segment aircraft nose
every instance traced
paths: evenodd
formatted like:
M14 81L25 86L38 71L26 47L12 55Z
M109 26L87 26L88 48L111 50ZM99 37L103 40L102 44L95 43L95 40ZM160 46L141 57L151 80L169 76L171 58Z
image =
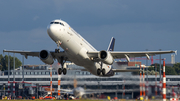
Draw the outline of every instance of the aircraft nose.
M48 25L50 26L47 26L47 31L49 35L55 33L56 31L56 27L52 25Z

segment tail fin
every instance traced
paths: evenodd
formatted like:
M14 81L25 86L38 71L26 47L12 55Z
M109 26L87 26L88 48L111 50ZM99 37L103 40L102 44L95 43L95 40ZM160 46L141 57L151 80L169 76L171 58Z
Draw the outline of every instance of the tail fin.
M116 38L112 37L108 48L107 51L114 51L115 39Z

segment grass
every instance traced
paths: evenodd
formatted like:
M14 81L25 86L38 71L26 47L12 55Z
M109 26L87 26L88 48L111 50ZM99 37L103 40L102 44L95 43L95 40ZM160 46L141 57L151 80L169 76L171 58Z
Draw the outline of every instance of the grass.
M103 100L99 100L91 99L93 100L89 99L78 99L76 100L68 100L71 101L105 101ZM44 101L42 100L36 99L34 100L29 100L27 101ZM15 101L23 101L27 100L26 98L25 100L12 100ZM69 101L67 100L58 100L61 101ZM46 101L54 101L52 100L44 100Z
M106 99L101 100L103 99L100 100L96 99L79 99L75 100L57 100L60 101L110 101ZM25 101L25 100L31 101L42 101L44 100L37 99L33 100L29 99L29 100L28 99L24 99L24 100L12 100L15 101ZM141 101L139 100L134 99L132 100L127 100L123 99L125 100L119 100L122 101ZM160 100L148 100L151 101L162 101ZM46 100L44 101L54 101L50 99ZM118 99L117 101L119 101ZM167 99L167 101L168 101L168 100Z

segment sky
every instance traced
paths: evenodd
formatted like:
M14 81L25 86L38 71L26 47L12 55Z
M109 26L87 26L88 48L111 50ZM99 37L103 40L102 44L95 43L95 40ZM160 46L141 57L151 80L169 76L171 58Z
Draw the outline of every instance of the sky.
M55 43L51 40L47 33L47 27L52 20L56 19L60 19L65 21L75 30L91 44L98 50L106 50L109 44L111 37L115 37L116 41L115 46L115 51L144 51L147 49L151 51L166 50L180 50L180 5L180 0L174 0L173 1L167 0L112 0L47 0L2 0L0 4L0 54L7 55L7 53L3 53L3 49L12 50L39 51L43 49L47 50L52 51L57 47ZM35 57L29 57L24 61L26 65L27 64L44 64L39 58ZM166 55L162 55L162 58L166 58L166 62L170 64L171 58L171 53ZM180 56L177 54L175 58L175 62L180 62ZM22 60L22 56L16 53L15 56ZM158 54L157 56L154 56L155 60L159 58ZM158 60L153 62L159 62ZM12 53L10 55L14 55Z

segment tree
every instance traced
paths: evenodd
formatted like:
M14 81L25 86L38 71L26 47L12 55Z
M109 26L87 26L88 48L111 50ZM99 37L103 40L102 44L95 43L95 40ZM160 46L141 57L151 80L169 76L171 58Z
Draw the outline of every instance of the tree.
M165 66L165 71L166 73L164 74L169 75L177 75L177 73L175 69L175 68L169 66ZM155 65L155 64L150 65L153 66L154 66L154 67L149 67L148 70L150 71L154 70L155 71ZM159 72L160 68L160 65L158 64L156 64L157 72ZM161 70L161 74L163 74L163 66L162 64ZM180 69L180 68L179 67L179 69ZM179 73L180 73L180 72L179 71Z
M165 66L165 74L168 75L177 75L177 74L174 68L169 66Z
M180 76L180 63L177 63L173 65L173 67L175 70L178 76L179 74Z
M3 57L1 54L0 57L0 70L5 71L3 70L8 70L8 56L6 55ZM16 56L15 58L15 68L17 68L22 65L22 63ZM10 69L13 69L14 62L12 61L14 61L14 57L9 56L10 60Z
M3 57L1 53L0 58L0 70L2 70L2 66L3 68L1 61L1 60Z

